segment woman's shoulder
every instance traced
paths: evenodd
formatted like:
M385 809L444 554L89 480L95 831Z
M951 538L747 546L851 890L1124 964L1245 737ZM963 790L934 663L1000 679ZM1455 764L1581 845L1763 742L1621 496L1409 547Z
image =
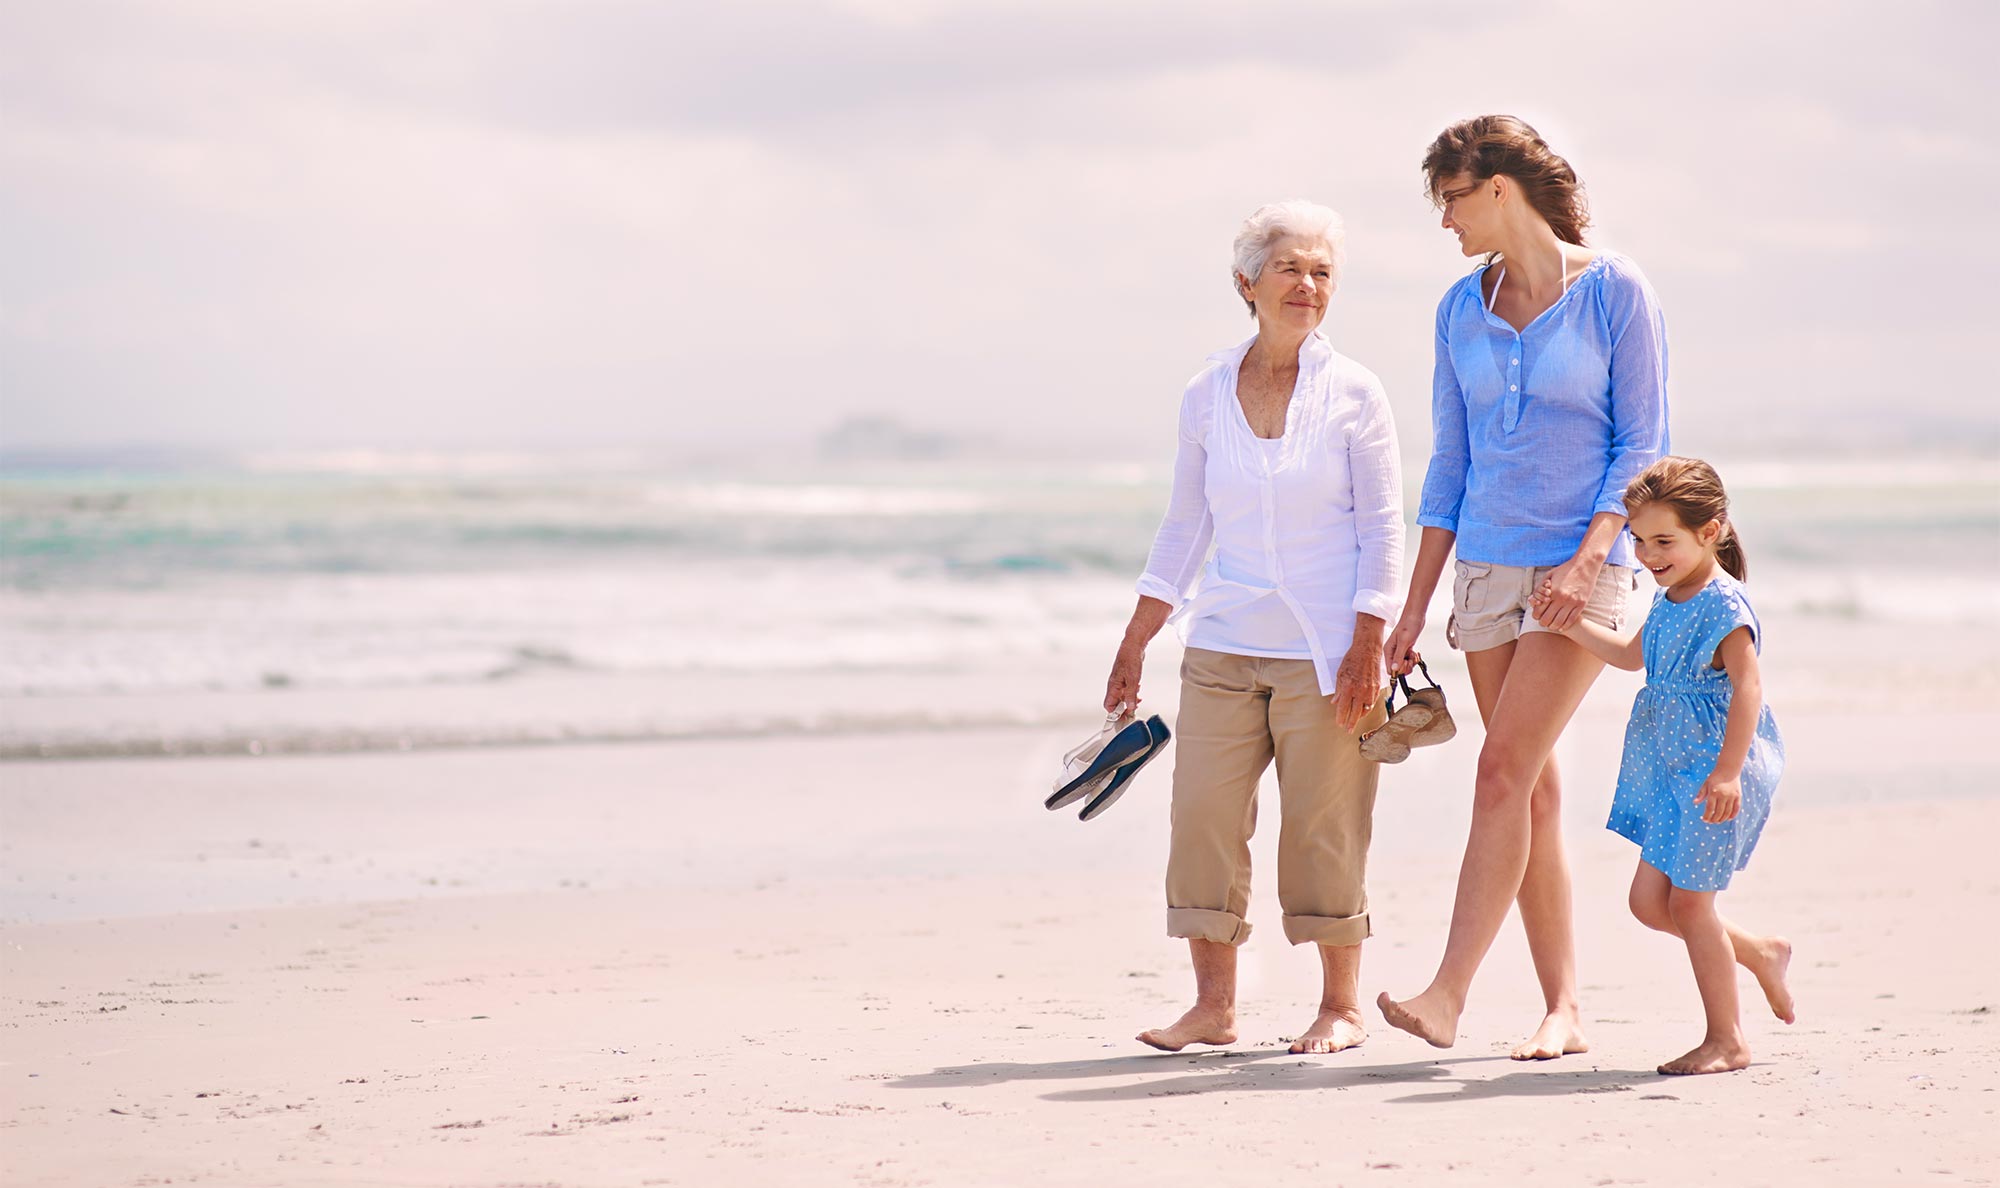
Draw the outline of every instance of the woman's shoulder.
M1385 389L1378 375L1369 368L1347 355L1337 350L1329 350L1326 373L1333 384L1361 395L1378 396L1384 395Z
M1634 260L1622 253L1606 250L1599 251L1585 268L1598 277L1601 291L1611 294L1623 293L1641 295L1649 302L1653 300L1653 290L1645 274Z
M1480 287L1482 278L1489 266L1483 262L1459 278L1445 292L1438 303L1438 315L1442 319L1448 316L1463 302L1469 299L1478 301L1482 308L1484 304L1483 294Z

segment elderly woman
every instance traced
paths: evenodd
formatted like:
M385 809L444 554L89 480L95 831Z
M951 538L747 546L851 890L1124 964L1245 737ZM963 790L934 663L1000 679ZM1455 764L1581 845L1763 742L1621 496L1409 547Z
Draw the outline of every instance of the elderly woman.
M1403 540L1400 467L1393 422L1381 384L1370 371L1333 350L1319 330L1337 285L1345 248L1341 222L1332 209L1297 201L1263 206L1245 222L1235 241L1233 280L1258 327L1253 338L1217 354L1186 388L1179 411L1179 443L1171 500L1137 589L1140 596L1107 682L1106 709L1137 701L1145 647L1169 620L1183 624L1185 640L1167 879L1167 932L1189 940L1196 981L1196 1004L1174 1024L1136 1037L1161 1050L1234 1042L1236 947L1249 937L1250 840L1260 777L1275 757L1282 814L1277 876L1287 938L1319 946L1325 983L1317 1017L1291 1050L1330 1053L1365 1039L1357 996L1360 945L1370 931L1364 879L1378 769L1359 755L1358 735L1381 721L1385 625L1396 616Z

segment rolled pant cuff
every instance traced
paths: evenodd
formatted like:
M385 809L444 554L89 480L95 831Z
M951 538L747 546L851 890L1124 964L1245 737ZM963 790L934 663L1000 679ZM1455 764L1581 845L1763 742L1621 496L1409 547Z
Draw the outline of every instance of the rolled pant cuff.
M1223 911L1189 908L1169 908L1167 912L1167 934L1172 937L1204 940L1236 946L1243 944L1249 937L1252 927L1239 916Z
M1285 915L1282 920L1283 928L1288 939L1294 945L1309 943L1337 946L1358 945L1372 934L1368 914L1364 913L1349 917L1303 916Z

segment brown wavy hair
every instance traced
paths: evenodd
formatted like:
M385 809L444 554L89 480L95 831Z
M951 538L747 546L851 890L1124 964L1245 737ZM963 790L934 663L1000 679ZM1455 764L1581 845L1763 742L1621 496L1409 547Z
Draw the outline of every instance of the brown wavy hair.
M1629 516L1645 505L1657 503L1671 508L1681 525L1693 532L1715 520L1721 522L1722 534L1717 543L1717 561L1724 570L1739 581L1747 577L1747 564L1737 527L1728 517L1728 497L1718 474L1705 460L1669 455L1658 460L1627 486L1623 498Z
M1532 126L1512 115L1496 114L1465 119L1444 129L1427 148L1422 165L1431 201L1441 204L1443 188L1461 173L1482 180L1501 175L1511 178L1560 240L1582 246L1590 218L1584 188L1569 163L1553 151Z

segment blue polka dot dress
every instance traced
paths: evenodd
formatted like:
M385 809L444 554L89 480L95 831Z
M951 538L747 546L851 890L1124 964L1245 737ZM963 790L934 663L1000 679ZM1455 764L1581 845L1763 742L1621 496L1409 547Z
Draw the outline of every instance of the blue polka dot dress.
M1782 739L1768 704L1761 709L1755 738L1741 773L1742 804L1738 816L1727 822L1705 824L1694 801L1721 751L1733 690L1727 673L1710 666L1719 645L1736 627L1749 626L1754 644L1761 652L1761 628L1740 583L1720 573L1689 600L1676 604L1659 591L1643 627L1642 644L1647 680L1634 703L1626 734L1622 765L1607 827L1641 846L1641 859L1666 874L1675 887L1701 892L1726 889L1734 872L1744 868L1766 821L1785 760Z

